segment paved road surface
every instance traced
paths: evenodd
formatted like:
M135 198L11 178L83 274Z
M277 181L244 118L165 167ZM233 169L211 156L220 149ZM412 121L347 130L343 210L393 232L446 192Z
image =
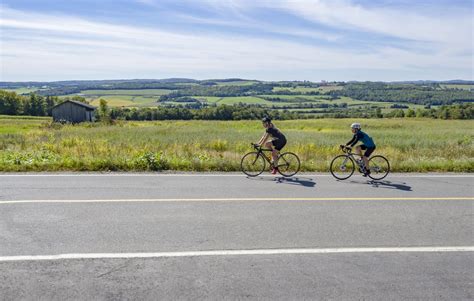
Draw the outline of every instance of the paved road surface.
M393 175L378 183L357 176L341 183L325 175L303 175L291 179L269 176L250 179L238 174L0 174L0 299L44 299L53 300L76 299L259 299L371 299L375 300L414 299L473 299L474 265L473 175Z

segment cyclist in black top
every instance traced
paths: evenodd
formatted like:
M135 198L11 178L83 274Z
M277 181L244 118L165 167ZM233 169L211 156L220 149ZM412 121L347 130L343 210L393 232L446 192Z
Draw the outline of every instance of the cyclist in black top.
M270 117L264 117L262 120L262 124L266 130L264 134L258 143L258 145L263 146L263 145L267 148L272 150L272 161L274 166L278 165L277 164L279 151L285 146L287 142L286 138L279 129L274 126ZM272 174L276 174L278 168L272 166ZM270 142L268 140L271 138Z

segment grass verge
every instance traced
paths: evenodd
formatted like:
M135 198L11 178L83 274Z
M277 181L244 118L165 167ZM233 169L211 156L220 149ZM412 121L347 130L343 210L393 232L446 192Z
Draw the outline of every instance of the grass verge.
M0 171L131 171L160 170L201 171L238 171L241 156L251 150L250 142L258 141L264 130L259 121L167 121L145 122L119 122L114 125L93 124L63 125L51 124L49 119L39 118L23 119L0 116ZM382 154L390 160L393 172L474 172L474 121L468 120L398 119L370 119L361 121L365 131L373 137L377 145L376 154ZM355 119L320 119L308 120L275 121L275 123L289 139L285 150L297 153L302 161L302 171L327 171L331 159L339 153L338 145L347 142L351 137L349 126Z

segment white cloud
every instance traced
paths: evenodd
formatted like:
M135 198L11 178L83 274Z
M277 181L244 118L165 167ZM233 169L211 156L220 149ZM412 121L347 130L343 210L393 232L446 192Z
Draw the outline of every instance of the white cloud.
M357 4L349 0L233 0L231 6L244 10L255 8L277 9L297 15L311 21L328 25L337 28L353 30L360 30L368 32L383 34L394 37L423 41L439 42L448 43L453 42L466 44L472 36L473 20L472 10L436 8L428 11L415 11L414 6L404 9L387 8L379 6L372 8ZM227 1L209 0L203 0L204 3L219 3L226 6Z
M382 46L375 51L357 52L348 48L339 49L292 42L276 39L205 33L197 31L189 32L175 32L156 28L129 26L99 22L68 16L55 16L24 12L0 7L0 29L2 33L1 62L1 80L48 80L102 78L141 78L150 77L193 76L199 78L210 78L218 76L238 76L245 77L250 74L263 79L275 80L290 79L305 79L316 80L321 79L320 73L314 78L308 78L308 74L316 73L320 70L341 70L339 78L325 78L350 80L355 78L344 78L344 70L351 70L375 70L409 74L416 71L440 69L439 74L425 78L436 78L443 75L443 69L448 68L462 70L462 78L469 68L469 58L453 55L448 51L435 51L431 54ZM386 77L379 80L403 79ZM305 73L304 78L298 76Z
M147 5L154 5L155 3L155 1L153 0L135 0L136 2Z
M337 41L343 37L339 34L329 33L324 31L297 27L285 25L277 25L257 20L250 20L246 19L244 20L236 19L231 20L219 18L207 18L191 16L191 15L178 14L177 17L185 21L195 24L202 24L228 27L250 29L262 33L268 33L292 36L297 37L316 39L328 41Z

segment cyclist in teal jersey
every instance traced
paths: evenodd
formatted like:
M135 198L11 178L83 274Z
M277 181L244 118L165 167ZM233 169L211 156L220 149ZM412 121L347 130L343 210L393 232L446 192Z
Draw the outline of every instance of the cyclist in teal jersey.
M361 140L362 144L355 147L355 152L361 156L365 166L365 171L364 176L370 173L369 164L369 160L368 160L370 156L376 148L376 145L371 137L361 130L361 126L360 123L353 123L351 126L352 133L354 134L353 138L348 142L344 145L352 147ZM362 151L363 149L365 152L362 156Z

